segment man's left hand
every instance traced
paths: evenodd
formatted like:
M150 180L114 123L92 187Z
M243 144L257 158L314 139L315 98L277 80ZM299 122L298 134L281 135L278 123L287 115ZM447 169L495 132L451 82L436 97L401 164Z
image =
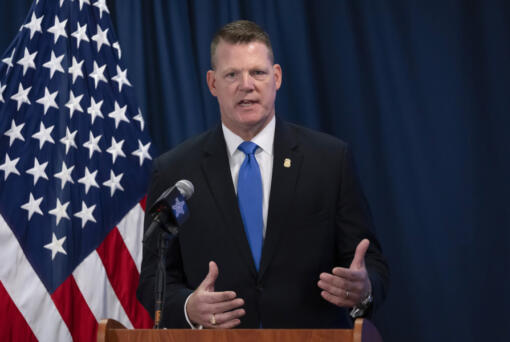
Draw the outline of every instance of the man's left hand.
M364 258L370 243L368 239L364 239L357 246L353 260L349 268L337 267L333 268L332 273L321 273L318 285L322 290L320 295L329 302L340 307L345 307L349 308L357 305L371 293L371 285L366 268Z

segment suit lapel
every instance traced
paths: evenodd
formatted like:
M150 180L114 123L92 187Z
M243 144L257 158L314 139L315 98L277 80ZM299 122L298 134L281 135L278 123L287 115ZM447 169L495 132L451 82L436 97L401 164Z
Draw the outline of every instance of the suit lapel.
M295 188L300 170L303 157L298 148L298 143L296 138L287 124L277 119L275 131L273 169L269 207L268 213L266 234L264 242L259 275L259 279L261 279L268 267L273 256L277 249L282 232L288 225L290 214L290 206L293 201Z
M219 228L224 230L226 238L232 238L235 246L238 248L240 256L250 268L250 270L256 277L256 271L249 244L245 234L244 229L232 180L226 146L221 127L220 125L216 130L213 130L210 138L205 147L205 154L202 163L202 168L213 197L219 209L224 220L224 226Z

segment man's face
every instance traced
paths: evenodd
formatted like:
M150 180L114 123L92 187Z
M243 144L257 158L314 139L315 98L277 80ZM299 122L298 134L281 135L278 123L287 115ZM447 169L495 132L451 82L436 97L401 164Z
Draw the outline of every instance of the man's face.
M275 113L275 104L276 91L280 88L282 73L279 65L271 63L266 45L260 42L253 42L245 44L231 44L221 40L217 46L215 58L216 64L215 70L207 71L207 82L212 95L217 97L220 109L222 122L232 131L246 140L250 140L267 125Z

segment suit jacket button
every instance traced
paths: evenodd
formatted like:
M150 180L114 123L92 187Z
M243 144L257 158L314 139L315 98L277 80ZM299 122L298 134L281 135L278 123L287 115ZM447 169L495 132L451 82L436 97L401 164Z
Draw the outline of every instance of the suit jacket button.
M262 293L263 291L263 286L261 285L257 285L257 287L256 288L258 293Z

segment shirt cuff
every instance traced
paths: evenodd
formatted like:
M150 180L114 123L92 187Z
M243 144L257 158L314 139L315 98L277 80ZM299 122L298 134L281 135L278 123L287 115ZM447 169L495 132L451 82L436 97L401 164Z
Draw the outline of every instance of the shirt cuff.
M187 304L191 296L191 293L186 299L186 300L184 304L184 312L185 318L187 322L192 329L196 329L199 330L203 329L203 326L201 325L195 325L192 323L191 322L188 316L186 308L187 306Z

